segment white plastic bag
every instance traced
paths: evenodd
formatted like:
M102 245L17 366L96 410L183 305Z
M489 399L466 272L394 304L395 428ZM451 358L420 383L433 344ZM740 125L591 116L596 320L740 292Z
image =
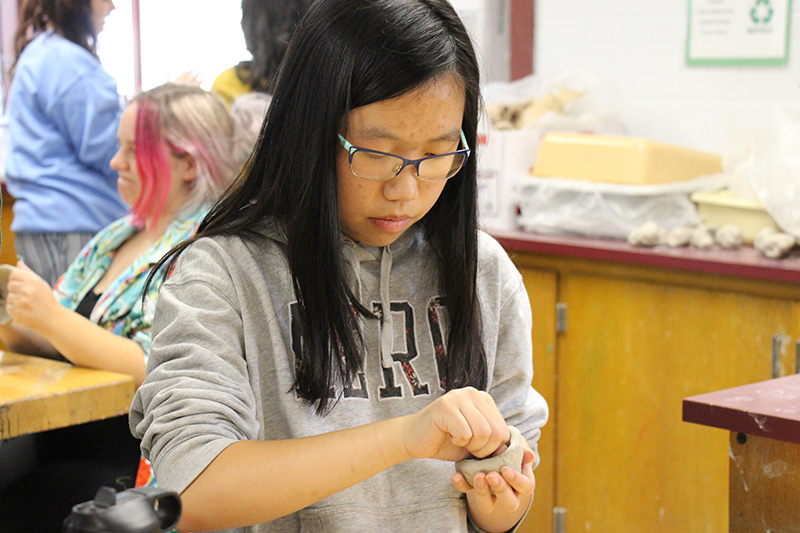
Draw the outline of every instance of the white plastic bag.
M800 115L787 108L778 108L775 113L771 126L756 141L751 152L742 164L742 173L758 199L769 214L783 231L792 235L796 238L800 238Z
M524 230L547 234L569 234L590 237L620 239L626 239L630 232L648 221L653 221L663 228L669 230L694 223L698 217L696 205L689 199L689 194L701 190L711 190L719 188L724 182L721 176L716 175L673 183L654 185L624 185L547 177L543 178L527 177L516 182L515 191L519 204L520 212L517 222Z
M517 121L516 127L520 129L535 129L542 134L552 131L590 133L616 135L625 133L621 92L611 80L599 74L581 70L572 70L544 78L534 74L513 82L497 82L488 84L483 90L484 101L489 106L501 104L518 105L530 104L537 109L527 108L528 118Z

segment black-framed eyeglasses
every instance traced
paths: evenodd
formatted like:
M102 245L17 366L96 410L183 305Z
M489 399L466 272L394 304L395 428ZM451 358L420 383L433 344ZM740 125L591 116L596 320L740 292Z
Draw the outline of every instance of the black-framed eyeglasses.
M464 148L453 152L425 157L418 159L409 159L393 154L354 146L350 143L340 134L338 135L340 143L348 152L348 157L351 171L355 176L365 179L377 181L387 181L392 179L408 166L414 166L419 180L433 182L446 180L454 176L465 164L471 152L466 140L463 130L460 131L460 138Z

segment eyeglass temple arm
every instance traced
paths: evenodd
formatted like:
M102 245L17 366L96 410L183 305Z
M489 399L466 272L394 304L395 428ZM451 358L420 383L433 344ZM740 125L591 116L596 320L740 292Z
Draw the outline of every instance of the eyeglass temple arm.
M351 153L354 148L354 146L345 139L341 134L337 134L339 141L346 150ZM465 150L472 152L467 142L463 129L460 129L460 137Z
M341 134L337 134L339 139L339 141L342 145L349 152L347 153L352 153L353 149L354 149L353 145L346 140Z

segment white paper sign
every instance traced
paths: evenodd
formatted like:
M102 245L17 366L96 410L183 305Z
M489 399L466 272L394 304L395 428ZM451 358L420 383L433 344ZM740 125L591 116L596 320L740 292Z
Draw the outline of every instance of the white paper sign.
M687 39L687 64L786 64L788 55L789 26L791 10L791 0L690 0Z

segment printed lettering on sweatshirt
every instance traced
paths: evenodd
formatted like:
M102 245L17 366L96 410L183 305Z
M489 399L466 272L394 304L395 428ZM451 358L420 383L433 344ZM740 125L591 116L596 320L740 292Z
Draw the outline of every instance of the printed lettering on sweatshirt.
M372 310L377 319L377 328L369 328L375 338L365 338L366 343L378 347L371 359L366 360L365 367L376 364L381 370L381 382L376 384L370 383L364 372L358 372L356 379L344 388L341 395L345 398L357 398L368 399L375 395L381 400L395 398L402 398L405 390L410 390L412 396L429 395L432 380L434 384L444 391L444 380L439 370L443 365L446 354L441 316L443 308L441 297L432 297L426 307L426 326L420 332L416 326L416 311L409 301L390 301L390 310L393 315L392 350L391 356L392 364L389 368L383 366L380 350L384 321L384 311L380 302L372 302ZM290 324L292 352L295 358L295 368L299 368L301 356L302 340L302 327L299 316L299 305L293 301L290 305ZM432 347L434 361L422 362L419 348L423 342ZM436 375L421 375L418 368L435 369ZM332 391L332 398L337 394ZM399 343L399 338L405 342ZM426 350L421 353L431 353Z

